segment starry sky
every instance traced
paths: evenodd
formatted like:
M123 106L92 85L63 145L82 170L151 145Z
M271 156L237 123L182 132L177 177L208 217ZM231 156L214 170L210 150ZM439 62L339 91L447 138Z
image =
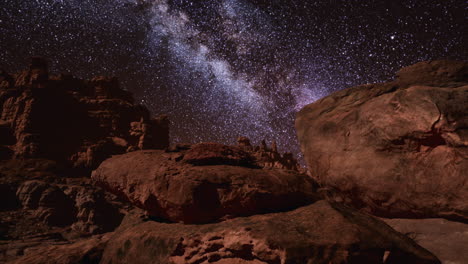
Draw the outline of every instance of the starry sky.
M396 70L419 61L445 58L467 60L467 3L463 0L404 0L400 1L328 0L309 1L289 0L212 0L200 1L178 0L0 0L0 67L14 73L26 66L28 57L35 55L49 57L54 73L67 72L86 79L96 75L118 76L124 88L133 92L138 102L145 105L155 114L169 114L171 121L171 137L173 142L190 142L213 141L232 144L238 136L249 136L256 145L261 139L276 140L281 151L288 151L300 155L294 128L294 115L302 107L338 90L360 84L386 81L392 77Z

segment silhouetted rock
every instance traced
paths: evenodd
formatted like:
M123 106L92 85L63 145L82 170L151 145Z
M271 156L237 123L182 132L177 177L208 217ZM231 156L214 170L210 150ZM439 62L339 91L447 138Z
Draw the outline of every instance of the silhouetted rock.
M0 183L0 202L1 200L0 207L0 211L5 211L17 209L19 205L19 202L16 196L16 190L14 185L7 183ZM1 171L0 173L0 178L1 176Z
M4 146L0 146L0 160L7 160L12 158L14 153L13 152L9 147Z
M168 145L168 120L165 116L152 119L148 111L145 107L133 104L133 99L130 93L120 89L117 78L97 77L89 81L77 79L69 75L49 76L46 60L39 58L33 58L29 69L15 76L15 86L10 85L11 81L5 72L1 73L0 82L6 83L0 91L0 157L6 156L6 145L12 150L15 158L42 158L55 160L74 168L93 169L101 162L112 155L140 149L152 148L165 149Z
M253 156L248 153L240 148L235 146L229 146L217 143L202 143L193 145L184 155L183 160L189 164L198 165L226 165L249 166L256 166L255 160Z
M381 221L340 206L334 206L325 201L320 201L311 205L288 212L238 218L215 224L199 225L168 224L149 221L134 224L117 230L108 243L104 251L101 263L105 264L112 263L172 263L176 264L215 263L221 264L236 263L278 263L376 263L397 264L440 263L437 258L403 235L394 231Z
M293 171L274 169L257 169L249 167L244 161L249 156L238 148L209 143L194 145L191 149L178 152L167 152L155 150L149 151L141 151L115 156L103 162L92 174L92 179L108 190L129 200L136 205L148 211L152 216L176 222L180 221L186 223L207 223L237 216L243 216L276 211L286 210L310 203L316 200L314 182L306 175ZM248 167L237 166L242 164ZM231 166L225 164L238 165Z
M260 146L252 146L249 139L246 137L239 137L237 141L240 148L245 151L253 157L255 161L255 165L264 168L276 168L290 170L298 171L302 171L298 162L294 157L292 153L285 153L282 155L278 152L278 148L275 141L272 142L271 148L268 148L265 140L262 140Z
M20 87L25 87L44 88L45 84L49 80L48 63L45 58L37 57L32 57L30 62L29 69L24 71L20 73L16 76L15 86Z
M322 185L328 188L338 199L358 207L363 208L376 215L387 217L440 217L468 221L468 190L466 183L468 167L468 64L463 62L435 61L421 63L405 68L398 72L399 78L389 83L366 85L356 87L337 92L305 107L297 115L296 126L300 143L311 174Z
M0 69L0 89L7 89L13 87L14 83L14 78L4 70L2 69Z

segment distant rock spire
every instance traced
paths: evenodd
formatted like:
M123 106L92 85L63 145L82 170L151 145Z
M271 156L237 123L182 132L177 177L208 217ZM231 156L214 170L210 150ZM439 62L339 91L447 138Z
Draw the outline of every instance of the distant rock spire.
M273 140L271 148L272 152L278 152L277 144L275 140L274 142Z
M267 146L265 140L263 140L261 141L260 150L263 151L267 151Z
M249 138L242 136L240 138L239 136L237 140L238 146L243 147L250 147L252 146Z

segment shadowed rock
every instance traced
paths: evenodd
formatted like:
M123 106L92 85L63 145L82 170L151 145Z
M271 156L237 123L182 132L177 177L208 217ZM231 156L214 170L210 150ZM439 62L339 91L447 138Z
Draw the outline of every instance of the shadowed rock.
M166 116L151 118L148 110L143 106L134 104L132 95L119 87L118 78L96 77L91 80L81 80L69 75L50 76L47 67L47 61L36 57L31 60L30 68L16 75L14 85L10 81L11 76L4 72L0 74L1 87L0 92L0 160L11 157L18 158L42 158L54 160L73 168L94 169L101 162L113 154L119 154L135 150L152 148L163 149L167 147L169 143L168 120ZM7 153L9 148L12 153Z

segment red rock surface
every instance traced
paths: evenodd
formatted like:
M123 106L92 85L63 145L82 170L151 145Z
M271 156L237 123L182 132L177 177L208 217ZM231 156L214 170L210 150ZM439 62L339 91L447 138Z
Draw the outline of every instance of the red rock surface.
M47 67L47 62L40 58L33 58L29 69L13 76L3 72L0 76L0 160L13 156L17 158L43 158L60 161L72 167L79 168L93 169L101 162L112 154L126 153L126 151L151 148L163 149L169 145L168 132L168 121L166 115L152 119L147 109L139 105L135 105L131 94L119 88L119 84L117 78L97 77L91 80L81 80L68 75L50 76Z
M467 248L468 242L468 225L461 223L438 218L439 219L381 219L386 223L397 231L407 235L420 245L430 251L440 259L442 263L451 264L465 264L468 259L468 252Z
M262 169L230 165L235 164L239 165L250 159L247 153L242 151L235 147L224 146L217 144L199 144L188 150L182 150L178 152L168 152L155 150L141 151L115 156L103 162L92 174L92 179L109 191L126 198L136 205L147 210L153 216L176 222L181 221L185 223L206 223L234 217L290 209L313 202L317 199L314 183L308 176L292 171L273 169Z
M92 236L91 238L79 240L73 243L53 243L49 242L34 248L24 251L25 255L9 263L12 264L21 264L25 263L34 264L75 264L79 263L88 264L99 264L102 257L102 253L110 237L110 234Z
M132 263L171 263L175 264L236 263L254 264L307 263L376 263L397 264L440 263L434 256L403 235L396 232L382 222L370 217L340 206L334 206L325 201L320 201L311 205L288 212L238 218L215 224L199 225L190 225L159 223L150 221L130 225L124 228L119 228L110 239L105 249L100 264Z
M461 62L435 61L419 63L401 70L397 79L388 83L359 86L335 93L307 106L297 114L296 126L300 143L311 174L319 183L332 191L341 200L383 217L441 217L464 221L468 221L468 107L468 64Z
M133 207L116 199L116 197L90 184L90 178L69 178L57 174L60 168L57 162L37 159L38 160L14 160L0 161L0 224L0 263L7 263L16 259L30 250L47 245L54 245L71 244L83 238L112 231L119 226L124 214ZM61 263L51 261L37 263ZM55 252L56 257L61 253L67 254L62 252Z

